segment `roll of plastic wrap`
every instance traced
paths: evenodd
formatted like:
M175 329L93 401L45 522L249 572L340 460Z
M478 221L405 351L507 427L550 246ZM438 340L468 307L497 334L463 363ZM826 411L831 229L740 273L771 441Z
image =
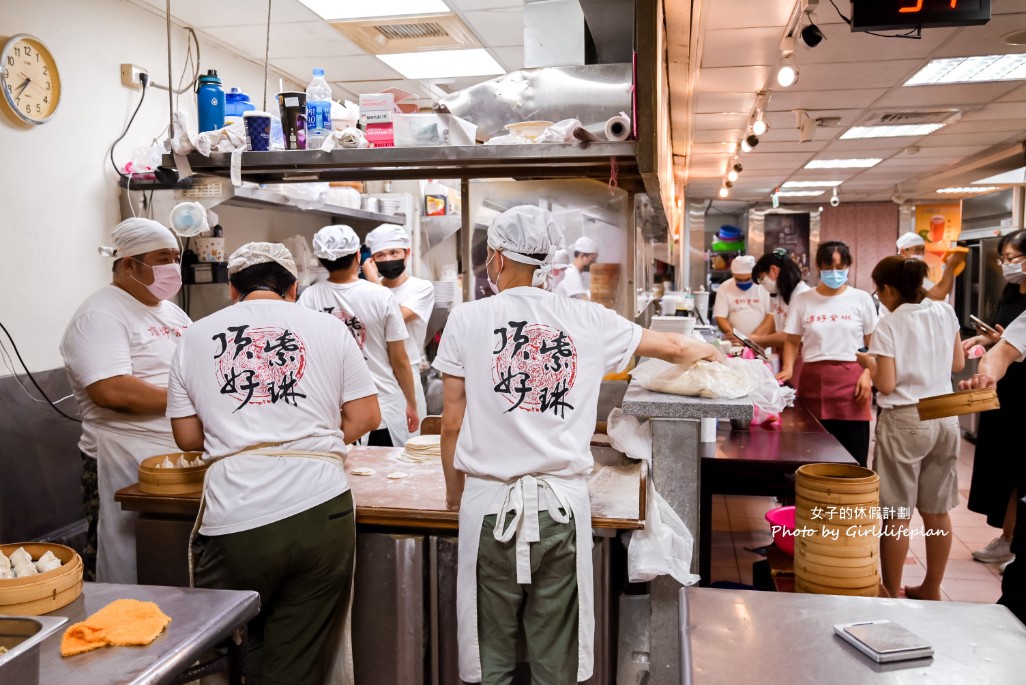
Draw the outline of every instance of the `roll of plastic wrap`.
M631 125L629 117L624 112L619 115L611 118L605 123L604 134L609 141L618 142L627 140L631 132Z

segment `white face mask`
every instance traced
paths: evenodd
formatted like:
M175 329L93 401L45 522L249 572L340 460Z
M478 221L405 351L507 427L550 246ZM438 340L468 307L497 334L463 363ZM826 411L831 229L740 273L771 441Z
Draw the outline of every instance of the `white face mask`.
M925 255L921 254L911 254L909 258L920 261L924 261L925 259Z
M778 290L777 281L768 277L764 277L759 284L771 294L778 294Z
M492 258L488 259L485 264L487 281L490 288L494 294L499 294L500 291L497 282L493 282L491 279L487 269L492 260L500 253L494 251ZM499 270L496 275L496 281L498 280L501 274L502 266L500 261Z
M1026 272L1023 271L1024 264L1020 263L1021 264L1003 264L1001 265L1003 277L1009 282L1013 284L1020 284L1026 280Z

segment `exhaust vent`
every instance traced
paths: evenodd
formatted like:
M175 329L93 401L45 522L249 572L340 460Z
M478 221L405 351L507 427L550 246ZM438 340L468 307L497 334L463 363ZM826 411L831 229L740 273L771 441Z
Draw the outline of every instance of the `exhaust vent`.
M399 17L392 19L378 19L367 21L330 22L331 26L369 54L374 55L445 49L464 49L481 47L471 31L457 15L451 14L416 17Z
M959 119L962 112L956 109L944 109L946 110L874 112L861 126L906 125L950 124Z

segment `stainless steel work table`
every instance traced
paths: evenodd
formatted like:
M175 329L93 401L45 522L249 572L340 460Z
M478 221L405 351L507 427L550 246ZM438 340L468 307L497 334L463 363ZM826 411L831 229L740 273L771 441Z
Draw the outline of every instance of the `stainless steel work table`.
M64 630L59 631L42 643L40 655L40 683L77 683L93 685L116 683L120 685L173 683L209 650L241 628L241 639L245 636L245 624L259 612L259 597L256 592L90 583L85 583L82 594L77 600L51 615L69 617L69 626L85 619L114 600L128 598L155 602L173 621L151 645L143 647L107 647L67 658L60 656L60 643ZM234 655L242 659L237 664L244 663L244 654Z
M962 685L969 683L1020 684L1026 681L1026 629L1007 608L997 605L763 592L688 587L680 591L681 684L688 685L735 685L742 682L763 685L824 685L920 683ZM832 633L834 624L883 619L899 623L932 645L935 657L880 665Z

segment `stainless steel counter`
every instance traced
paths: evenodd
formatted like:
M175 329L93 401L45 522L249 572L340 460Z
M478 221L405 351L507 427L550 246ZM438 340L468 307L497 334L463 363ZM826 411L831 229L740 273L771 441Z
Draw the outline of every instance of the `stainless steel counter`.
M1014 684L1026 683L1026 628L1003 606L996 605L691 588L683 588L680 593L681 617L681 683L692 685L755 683L762 685L825 685L918 683L964 685L971 683ZM931 644L936 653L933 658L879 665L833 634L834 624L877 619L896 621Z
M172 622L154 642L145 647L109 647L66 658L60 656L60 642L63 631L59 631L43 643L40 656L40 683L77 683L92 685L115 683L120 685L169 683L186 670L201 656L255 616L259 610L259 597L257 592L195 589L157 586L143 586L85 583L82 595L74 602L53 614L68 617L71 624L81 621L114 600L128 598L156 602L164 613L172 618Z

